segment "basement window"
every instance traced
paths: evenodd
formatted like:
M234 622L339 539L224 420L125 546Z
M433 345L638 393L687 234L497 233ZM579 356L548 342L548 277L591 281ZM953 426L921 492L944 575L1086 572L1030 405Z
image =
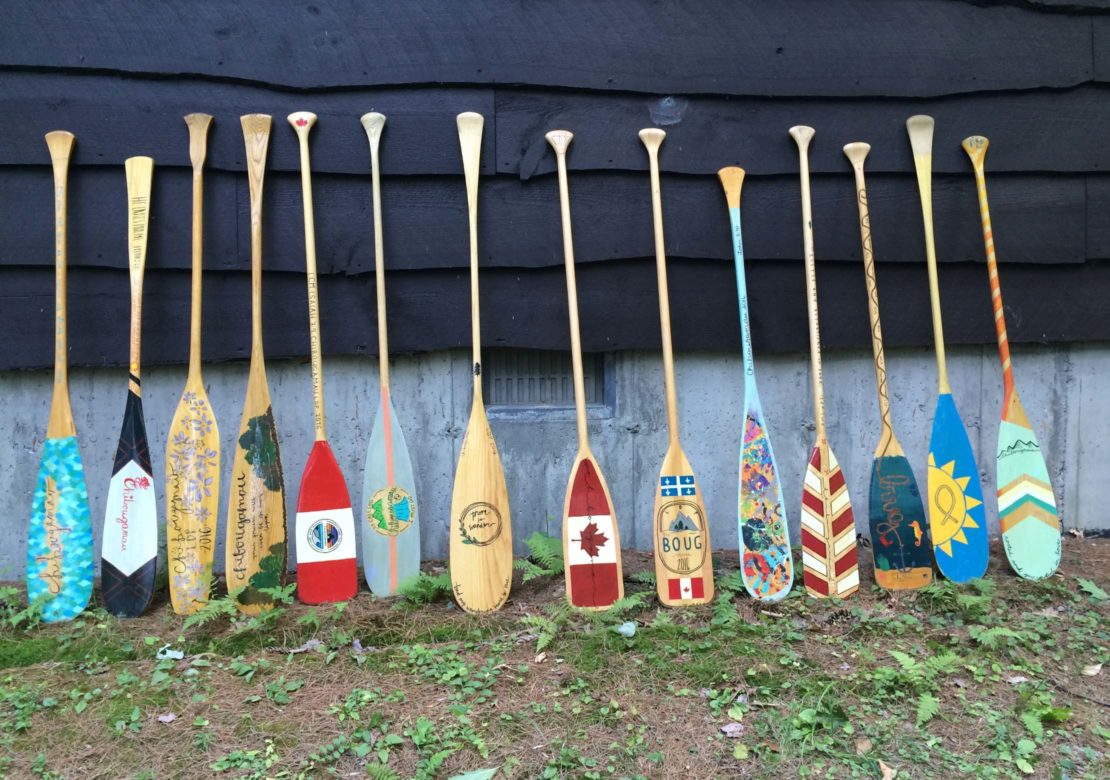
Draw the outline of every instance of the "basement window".
M573 418L575 403L571 354L567 351L495 348L485 350L483 365L483 389L490 412L503 417L519 416L519 412L540 413L547 418ZM613 362L605 353L583 353L583 364L585 396L588 417L612 417Z

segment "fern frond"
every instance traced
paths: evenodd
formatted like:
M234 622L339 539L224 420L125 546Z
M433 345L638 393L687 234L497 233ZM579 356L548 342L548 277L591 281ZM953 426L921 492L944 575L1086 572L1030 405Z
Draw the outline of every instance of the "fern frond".
M524 541L532 559L545 569L547 574L553 574L562 573L564 568L564 561L562 539L536 531Z
M186 631L195 626L205 625L223 617L231 619L238 615L236 600L232 595L209 600L203 607L188 616L183 623L182 630Z
M1018 716L1027 729L1035 738L1040 739L1045 735L1040 713L1033 711L1027 711Z
M929 721L939 713L940 709L940 701L932 694L927 692L920 695L916 712L916 725L920 727Z
M919 670L920 664L917 660L903 651L895 650L890 650L890 655L897 660L904 671L909 672L914 672Z
M530 560L521 558L523 559L515 559L513 563L513 567L522 572L522 582L527 582L553 573L547 570L547 569L537 565Z
M406 601L412 604L427 604L449 595L452 589L452 585L449 570L436 575L430 575L423 572L409 578L400 584L397 593Z

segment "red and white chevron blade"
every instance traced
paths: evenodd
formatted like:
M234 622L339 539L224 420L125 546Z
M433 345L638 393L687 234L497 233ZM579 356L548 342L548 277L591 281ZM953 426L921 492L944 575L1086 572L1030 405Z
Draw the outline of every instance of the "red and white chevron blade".
M847 597L859 589L858 562L854 518L845 481L837 461L826 442L819 442L812 451L804 484L801 521L801 531L804 583L808 592L815 597Z

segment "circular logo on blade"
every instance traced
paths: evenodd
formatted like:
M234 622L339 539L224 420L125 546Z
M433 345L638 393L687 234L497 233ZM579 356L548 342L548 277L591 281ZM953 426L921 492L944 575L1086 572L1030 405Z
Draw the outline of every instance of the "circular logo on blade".
M673 572L682 575L688 575L701 569L707 553L704 542L704 520L700 507L693 501L677 500L662 504L658 514L656 526L657 554L664 567Z
M497 508L487 502L475 502L465 508L459 518L460 535L464 544L479 546L489 545L501 535L502 527L502 519Z
M394 537L404 532L411 526L415 516L415 500L401 487L394 486L380 489L374 492L366 509L367 521L372 529L383 536Z
M338 548L342 538L341 527L327 518L315 521L309 528L307 534L307 541L312 549L320 553L332 553Z

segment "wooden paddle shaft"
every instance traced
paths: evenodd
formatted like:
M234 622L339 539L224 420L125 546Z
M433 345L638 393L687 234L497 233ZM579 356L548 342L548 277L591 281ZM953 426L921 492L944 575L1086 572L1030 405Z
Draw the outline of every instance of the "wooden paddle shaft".
M566 152L573 138L573 133L563 130L554 130L547 133L545 138L554 150L557 158L559 190L569 315L572 365L575 396L577 428L579 447L579 456L589 451L582 356L578 310L576 279L566 160Z
M192 271L189 376L199 378L201 369L203 224L203 168L205 163L207 135L213 116L201 113L193 113L183 117L189 129L190 145L190 158L192 166Z
M480 321L478 269L478 233L477 222L479 167L482 134L484 122L482 115L472 112L463 112L456 117L466 183L469 223L472 326L472 356L474 383L474 405L482 405L481 374Z
M656 128L647 128L639 131L639 136L647 151L649 158L654 235L664 370L664 376L669 438L672 447L678 443L679 435L669 302L662 214L658 151L666 135L663 130Z
M947 372L935 251L931 189L932 145L934 126L934 118L924 115L915 115L905 121L913 152L923 216L926 252L935 347L938 370L938 390L943 394L951 392Z
M381 204L379 150L380 138L387 118L379 112L368 112L361 117L361 123L365 130L370 147L371 161L373 212L378 339L379 345L379 371L381 392L386 396L389 392L389 359L386 307L383 230Z
M67 187L69 162L76 136L66 131L53 131L45 135L52 162L54 178L55 238L55 340L54 387L47 433L48 438L61 438L75 435L75 429L68 392L67 310Z
M1002 300L996 255L990 216L984 169L985 156L989 145L989 140L982 136L972 136L965 139L962 144L972 163L976 180L982 227L991 291L992 302L1000 360L1003 369L1004 389L1007 405L1015 387Z
M261 285L262 279L262 201L265 164L272 121L271 116L263 114L251 114L240 117L244 136L250 195L252 282L252 363L263 358Z
M315 429L315 440L320 441L326 440L326 426L324 404L319 312L319 302L310 159L308 140L309 134L317 119L316 114L309 112L294 112L286 118L297 135L299 144L305 238L307 290L309 314L310 353Z
M889 399L878 297L877 280L870 223L868 199L864 174L864 162L871 148L869 144L859 142L846 145L843 149L854 169L860 225L861 241L868 298L868 307L882 429L878 452L885 453L894 438Z
M129 267L131 298L130 355L130 389L137 396L141 395L140 372L142 306L142 291L148 235L150 199L153 167L153 160L148 157L131 157L125 163L128 199L129 233Z
M812 224L812 214L808 157L808 146L815 133L813 128L806 126L795 126L788 131L798 145L799 157L804 248L812 375L816 429L818 441L827 439L823 391L823 379L821 362L814 246Z

